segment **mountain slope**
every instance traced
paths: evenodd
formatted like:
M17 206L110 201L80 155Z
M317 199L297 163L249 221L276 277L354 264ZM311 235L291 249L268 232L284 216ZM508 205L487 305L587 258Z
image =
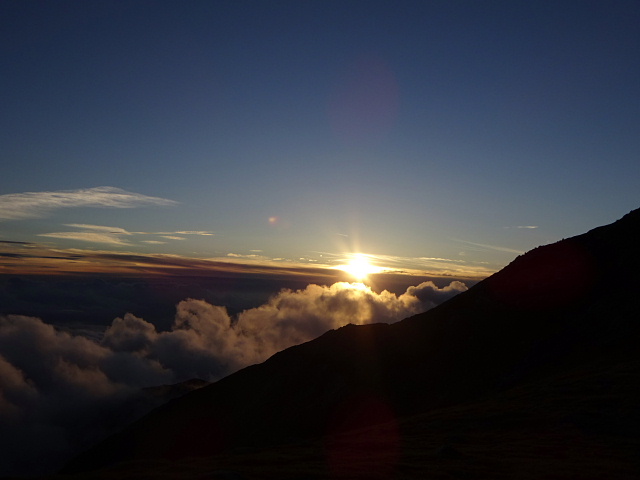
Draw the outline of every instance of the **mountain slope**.
M635 292L634 276L640 267L640 255L634 250L640 230L640 210L633 211L617 222L576 237L533 250L488 279L433 310L392 325L348 326L328 333L311 342L279 352L263 364L252 366L162 407L73 460L65 469L65 473L94 471L129 462L143 462L147 465L195 459L227 458L231 451L243 457L271 449L292 451L309 442L326 453L319 461L324 469L347 462L340 451L352 452L356 445L370 445L365 468L357 476L386 478L393 475L373 460L382 458L405 478L421 478L420 467L402 472L408 453L419 444L410 439L420 435L419 418L440 412L440 424L446 424L467 407L466 426L489 415L498 426L507 423L510 405L515 424L509 431L516 436L540 424L552 428L570 407L570 400L584 397L583 410L577 412L577 423L590 423L588 412L606 411L604 417L591 421L621 442L638 441L630 432L640 425L640 416L628 407L630 399L638 398L638 359L635 329L639 307ZM548 405L523 424L521 403L537 397ZM557 394L546 396L539 391L563 389L561 378L578 379L573 396L559 399ZM610 385L615 393L605 400L598 399L592 383ZM617 450L625 460L625 474L636 468L624 450ZM501 409L494 406L520 389L520 400L506 401ZM444 449L441 456L457 457L457 449ZM371 425L380 425L378 434L371 434ZM351 448L334 447L344 440ZM620 377L632 384L619 387ZM595 381L596 372L604 373Z

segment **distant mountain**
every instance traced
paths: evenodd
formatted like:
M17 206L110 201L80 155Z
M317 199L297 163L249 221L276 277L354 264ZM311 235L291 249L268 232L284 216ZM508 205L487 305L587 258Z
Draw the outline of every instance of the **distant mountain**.
M62 472L129 478L161 474L168 478L308 478L640 478L640 360L637 329L640 313L638 293L640 210L635 210L611 225L528 252L497 273L437 308L391 325L346 326L306 343L280 352L261 364L250 367L168 403L71 461Z

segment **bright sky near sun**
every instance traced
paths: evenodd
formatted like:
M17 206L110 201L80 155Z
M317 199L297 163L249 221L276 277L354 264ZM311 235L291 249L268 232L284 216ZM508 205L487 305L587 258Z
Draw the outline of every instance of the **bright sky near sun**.
M19 246L42 252L88 250L261 262L348 265L364 257L367 265L408 270L486 275L510 262L520 252L612 222L640 204L640 4L636 1L232 1L4 1L0 3L0 238L6 258Z

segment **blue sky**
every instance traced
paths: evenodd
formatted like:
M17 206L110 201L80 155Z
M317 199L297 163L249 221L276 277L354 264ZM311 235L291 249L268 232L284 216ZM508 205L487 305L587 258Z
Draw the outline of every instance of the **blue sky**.
M520 252L612 222L640 204L640 3L633 1L545 1L179 2L3 1L0 8L0 239L8 252L27 246L40 251L101 251L277 263L338 264L352 252L365 252L378 265L407 270L483 275L504 266Z

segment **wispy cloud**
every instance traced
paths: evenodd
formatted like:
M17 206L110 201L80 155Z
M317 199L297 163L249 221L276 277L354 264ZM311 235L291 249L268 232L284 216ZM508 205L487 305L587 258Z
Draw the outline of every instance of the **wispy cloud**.
M278 260L261 255L255 254L243 254L233 253L229 253L225 256L237 259L242 259L255 261L256 260Z
M168 236L175 235L183 235L206 236L212 236L216 234L211 231L165 231L149 232L135 231L137 232L130 232L134 234L147 235L157 235L161 236L170 235Z
M507 226L503 228L509 229L511 228L520 229L535 229L539 228L538 226L526 225L522 226Z
M171 235L162 235L161 237L166 239L173 240L186 240L186 238L182 237L175 236Z
M498 268L491 268L484 262L477 262L460 259L453 259L437 257L408 257L388 255L358 253L357 255L364 258L371 264L389 273L400 273L443 276L474 277L485 277L495 272ZM320 254L321 262L331 267L345 263L353 259L354 253L347 253L315 252Z
M9 274L39 274L107 272L112 273L157 275L172 274L199 275L249 273L303 276L312 276L314 281L327 277L335 280L335 271L322 266L303 265L299 262L284 262L266 257L255 256L249 259L240 254L217 258L196 258L165 254L154 254L126 251L102 250L88 250L77 248L54 248L48 245L20 242L0 242L0 273ZM75 232L76 235L93 232ZM154 239L145 242L156 242Z
M327 277L336 280L340 275L337 266L348 263L350 255L325 252L318 252L314 255L293 259L269 256L257 253L228 253L223 256L204 258L196 258L177 255L144 253L118 250L85 250L78 248L56 248L49 245L8 242L0 242L0 273L17 273L107 272L115 273L176 274L180 272L190 275L210 274L214 272L233 272L287 275L312 275L314 279ZM405 257L361 254L373 265L382 269L384 273L393 274L465 278L484 278L495 272L500 267L477 261L431 257ZM121 236L95 231L78 232L55 232L48 235L54 237L121 246L133 241L134 236ZM161 245L167 242L152 239L138 241L150 245Z
M177 231L173 233L185 235L192 235L209 236L213 236L214 234L213 232L209 231Z
M56 232L39 234L38 236L69 240L116 245L131 245L131 243L126 241L121 238L123 236L128 236L133 234L120 227L103 226L88 224L64 224L66 226L80 229L84 231L72 232Z
M64 208L85 207L124 208L133 208L147 206L166 206L177 205L175 201L158 197L154 197L126 191L119 188L105 186L85 189L37 192L30 192L0 195L0 220L15 220L29 218L36 218L45 216L51 211Z
M525 253L524 251L509 248L500 246L485 244L478 243L457 239L451 239L464 244L473 246L485 249L504 252L517 254L519 255Z
M86 224L65 224L65 226L83 229L96 231L98 232L102 232L110 234L127 235L132 235L132 232L129 232L124 229L120 227L105 226Z
M86 242L99 243L117 245L131 245L131 243L125 241L120 238L120 234L116 234L93 232L53 232L49 233L40 234L37 236L72 240L76 240Z
M87 224L65 224L65 226L83 230L78 232L56 232L39 234L39 236L52 238L56 238L70 240L76 240L88 242L118 245L134 245L132 240L126 241L121 237L125 236L152 235L156 235L163 239L182 241L188 239L183 236L174 235L181 232L144 232L140 231L132 232L120 227L106 226ZM196 231L183 231L182 234L187 235L214 235L210 232ZM155 244L166 244L166 241L156 240L141 240L140 243Z
M232 253L217 257L197 258L175 255L133 252L120 249L88 250L77 248L55 248L48 245L0 243L0 272L7 274L20 273L49 274L77 272L88 273L108 272L113 273L155 275L228 275L253 273L263 275L290 275L295 278L308 276L314 282L334 282L343 279L344 275L336 267L347 262L345 254L326 253L293 259L277 258L257 254L241 253ZM463 262L445 259L433 260L427 257L421 258L372 255L367 257L375 267L382 267L387 274L477 279L486 277L498 270L491 265L473 261ZM155 244L156 240L144 240L145 243ZM126 237L120 241L128 241L131 237Z

